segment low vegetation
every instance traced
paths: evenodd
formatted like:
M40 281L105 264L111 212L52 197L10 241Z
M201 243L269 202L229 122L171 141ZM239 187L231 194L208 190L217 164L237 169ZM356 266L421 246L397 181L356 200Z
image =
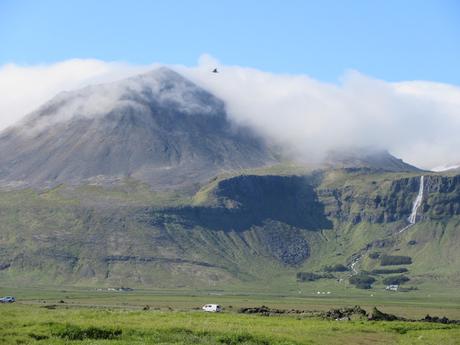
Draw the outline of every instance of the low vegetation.
M74 344L111 345L171 344L184 345L194 344L209 345L290 345L313 344L343 345L352 344L455 344L456 339L460 339L460 325L446 318L426 316L422 321L412 322L377 309L369 314L359 306L333 309L316 316L293 315L289 313L264 315L259 313L248 315L229 312L219 313L206 313L199 311L152 311L112 309L68 308L62 306L52 310L30 305L2 305L0 323L0 344L51 344L55 345ZM368 322L369 317L374 321ZM382 322L378 320L391 320Z
M375 278L365 273L360 273L349 278L349 282L356 287L362 289L369 289L373 286L372 285L376 280Z
M337 264L333 265L329 265L324 267L323 271L328 272L343 272L348 271L348 269L345 265L341 264Z
M328 273L322 274L310 272L298 272L296 275L297 281L302 282L315 281L321 279L333 279L334 277L332 274Z
M380 264L383 266L405 265L413 264L412 263L412 258L408 256L399 256L385 255L380 258Z
M63 339L70 340L100 339L114 339L119 338L122 334L122 330L118 328L114 329L108 328L101 328L92 326L88 327L82 327L70 324L66 324L62 327L58 327L55 331L52 332L52 335Z
M377 259L380 257L380 253L376 252L372 252L368 254L369 258L376 260Z
M384 274L393 274L409 272L407 268L391 268L389 269L375 269L370 271L370 274L377 274L375 275Z
M405 283L409 281L410 279L410 278L404 275L400 275L396 276L393 276L387 277L383 279L383 283L386 285L400 285Z

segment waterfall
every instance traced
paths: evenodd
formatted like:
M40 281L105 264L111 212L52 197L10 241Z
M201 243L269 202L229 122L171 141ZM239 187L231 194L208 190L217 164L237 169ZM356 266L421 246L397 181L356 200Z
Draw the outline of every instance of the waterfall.
M351 275L355 275L359 273L359 272L356 267L356 266L359 262L361 258L361 256L359 256L353 260L349 267L350 267L351 271L352 271Z
M411 214L408 219L409 223L411 224L415 224L416 220L417 212L421 204L423 199L424 185L424 176L422 175L420 179L420 185L418 194L414 202Z
M410 227L415 224L417 219L416 220L418 210L421 204L423 199L424 187L424 177L423 174L420 178L420 185L418 194L413 204L412 210L410 215L407 219L409 223L408 225L399 231L399 233L401 233L406 230Z
M414 200L411 213L407 220L409 224L404 227L397 233L401 233L403 232L415 224L417 220L417 214L418 210L421 205L423 200L424 188L424 177L423 174L420 178L420 184L418 194L415 200ZM352 255L352 260L349 266L351 272L351 276L357 275L359 272L356 266L358 265L367 249L364 249L359 252Z

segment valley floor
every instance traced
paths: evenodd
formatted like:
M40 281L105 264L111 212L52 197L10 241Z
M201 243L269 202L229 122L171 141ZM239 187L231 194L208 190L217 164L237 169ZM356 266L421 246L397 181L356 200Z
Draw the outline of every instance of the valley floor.
M291 314L276 316L247 315L238 313L238 308L266 305L272 308L322 311L342 306L359 304L369 312L374 305L385 312L409 318L418 319L426 315L446 316L452 319L460 319L460 301L457 297L438 296L431 300L415 295L381 296L374 300L359 292L349 296L289 296L258 294L231 294L227 292L149 291L116 292L80 290L12 289L0 288L0 294L14 293L18 300L16 304L0 304L0 344L235 344L260 345L283 344L341 344L460 344L460 325L394 321L388 322L360 320L350 321L325 320L315 317ZM219 314L205 313L198 309L205 303L219 303L225 308L224 312Z

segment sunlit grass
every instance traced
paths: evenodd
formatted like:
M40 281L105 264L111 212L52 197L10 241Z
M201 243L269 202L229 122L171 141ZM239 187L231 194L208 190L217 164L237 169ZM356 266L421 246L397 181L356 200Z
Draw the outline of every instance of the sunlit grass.
M249 344L253 345L290 344L447 344L457 344L460 337L460 326L412 322L383 322L353 321L345 322L287 316L266 317L245 315L227 312L219 314L210 314L197 311L185 312L99 309L81 308L69 308L63 305L51 310L39 306L23 305L0 305L0 344L7 344L185 344Z

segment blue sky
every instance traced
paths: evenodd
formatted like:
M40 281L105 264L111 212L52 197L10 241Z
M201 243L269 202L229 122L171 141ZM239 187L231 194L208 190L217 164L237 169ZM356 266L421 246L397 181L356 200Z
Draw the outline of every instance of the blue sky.
M209 53L227 65L249 66L276 73L307 74L322 81L337 81L346 70L354 69L371 76L389 81L410 80L428 80L460 85L460 1L453 0L395 1L209 1L96 1L92 0L64 1L43 1L0 0L0 65L11 63L23 65L46 64L73 58L93 58L109 61L123 61L135 64L159 63L195 65L200 54Z

